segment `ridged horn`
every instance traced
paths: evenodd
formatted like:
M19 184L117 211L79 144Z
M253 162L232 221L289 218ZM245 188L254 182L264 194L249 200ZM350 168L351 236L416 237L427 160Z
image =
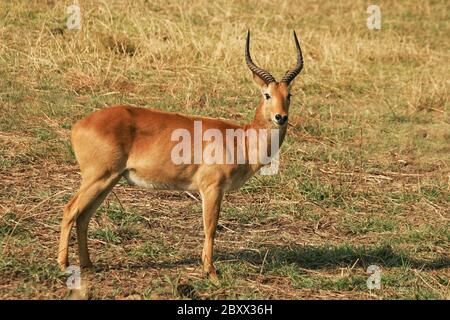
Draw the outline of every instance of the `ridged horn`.
M265 83L267 85L272 82L276 82L273 76L269 73L263 69L259 68L252 60L249 49L250 39L250 30L248 30L246 44L245 56L247 65L252 72L260 77Z
M294 37L297 50L297 63L296 67L290 70L288 70L281 80L281 82L288 84L300 73L303 67L303 60L302 53L298 39L295 30L294 31Z

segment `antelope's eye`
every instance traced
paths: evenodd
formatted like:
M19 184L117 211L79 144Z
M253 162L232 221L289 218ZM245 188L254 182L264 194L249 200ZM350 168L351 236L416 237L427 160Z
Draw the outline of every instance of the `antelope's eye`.
M270 99L270 95L267 93L263 94L265 95L265 99L268 100Z

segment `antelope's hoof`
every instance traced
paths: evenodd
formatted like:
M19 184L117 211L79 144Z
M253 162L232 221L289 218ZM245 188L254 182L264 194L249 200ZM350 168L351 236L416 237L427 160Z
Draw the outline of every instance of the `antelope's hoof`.
M211 269L207 271L206 274L210 281L216 284L217 283L219 282L219 278L217 273L215 269Z
M68 266L69 265L67 261L62 261L58 259L58 263L59 267L62 272L65 272Z

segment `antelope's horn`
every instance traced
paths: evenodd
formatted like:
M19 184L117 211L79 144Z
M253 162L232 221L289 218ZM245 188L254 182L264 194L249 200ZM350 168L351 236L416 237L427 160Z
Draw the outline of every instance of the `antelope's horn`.
M246 63L249 68L252 72L260 77L265 83L267 85L272 82L276 82L273 76L269 73L263 69L259 68L252 60L249 49L250 37L250 30L248 30L247 38L246 43L246 49L245 53Z
M301 71L303 67L303 60L302 53L298 39L295 30L294 31L294 37L297 50L297 64L295 68L287 71L285 75L283 77L281 81L287 84L289 84Z

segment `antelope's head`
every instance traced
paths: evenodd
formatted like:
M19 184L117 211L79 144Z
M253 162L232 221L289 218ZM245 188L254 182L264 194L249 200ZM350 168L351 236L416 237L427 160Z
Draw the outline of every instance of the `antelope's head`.
M287 125L291 94L290 91L293 81L303 68L303 61L302 54L299 42L294 30L294 37L297 50L297 63L295 67L287 71L280 82L277 82L272 75L265 70L257 66L252 60L249 49L250 37L250 31L248 31L245 51L246 63L250 70L252 71L254 83L260 88L263 99L263 104L262 108L265 119L271 124L279 127Z

